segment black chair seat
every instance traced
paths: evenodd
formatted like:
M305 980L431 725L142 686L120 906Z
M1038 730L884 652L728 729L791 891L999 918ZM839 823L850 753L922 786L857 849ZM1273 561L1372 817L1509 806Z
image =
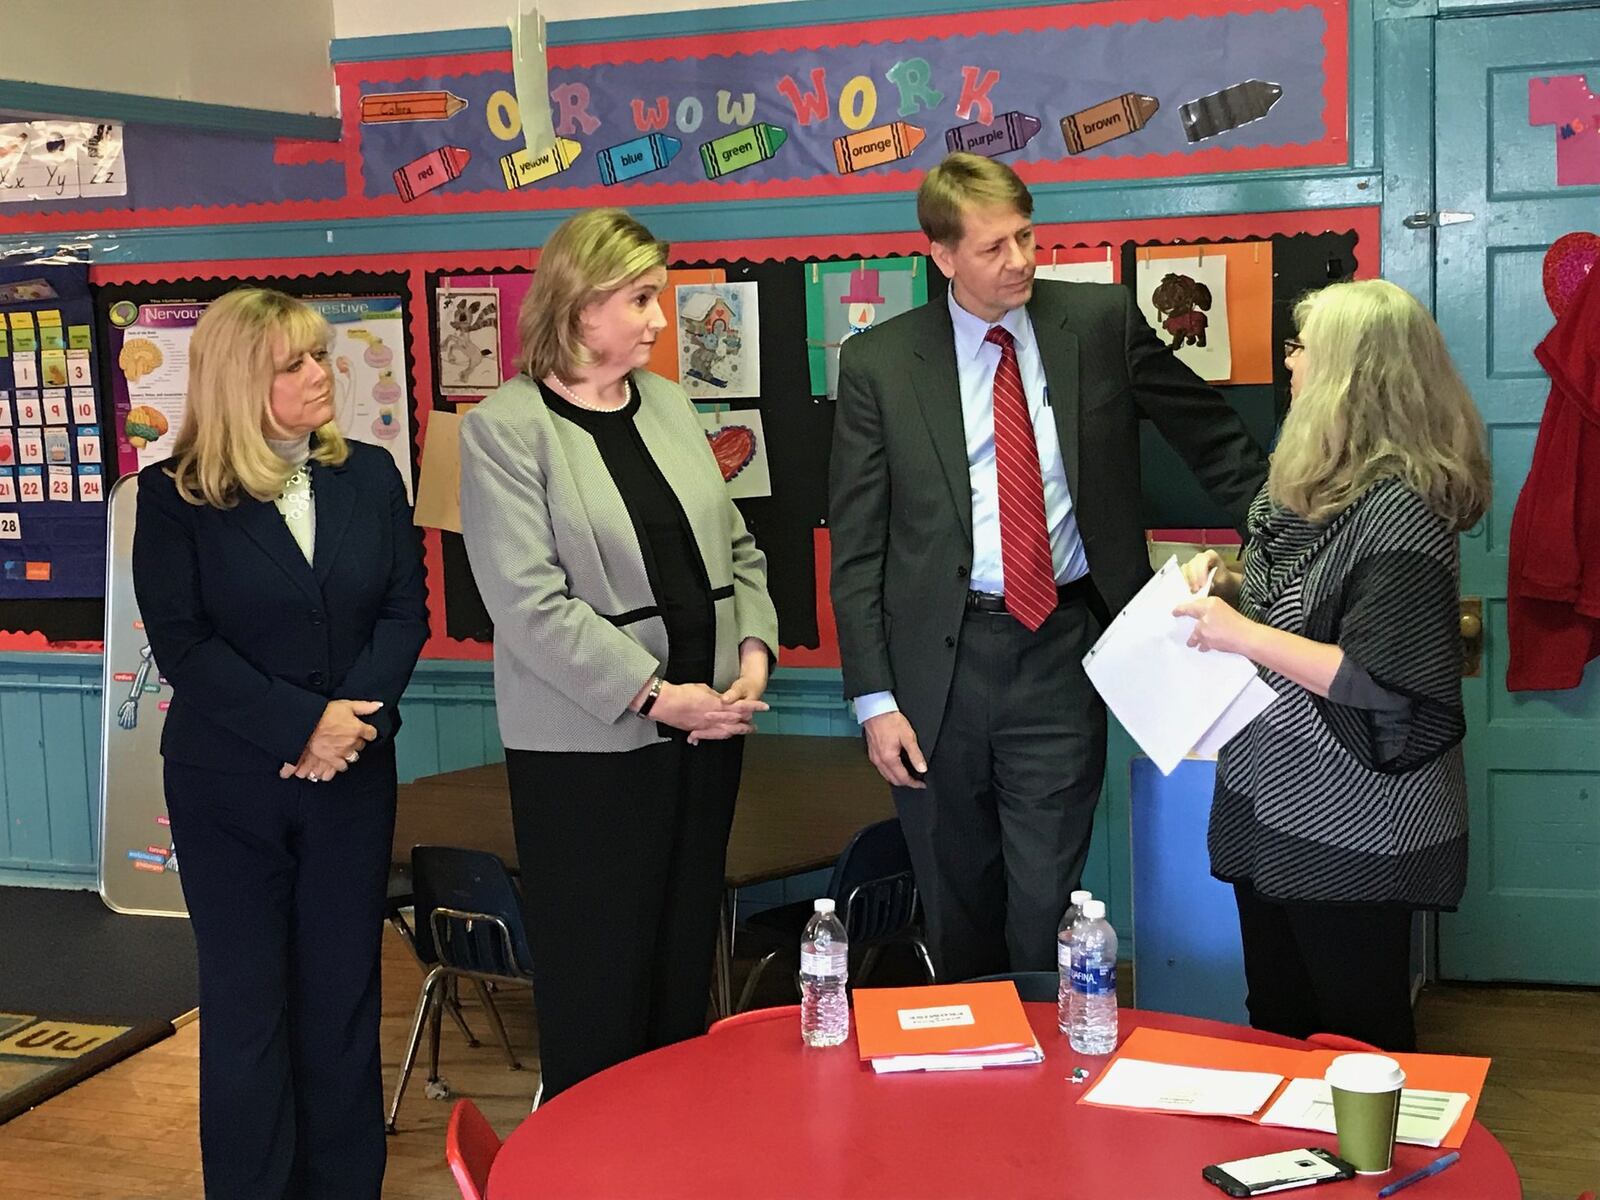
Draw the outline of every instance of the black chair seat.
M1046 971L993 974L972 979L966 982L992 982L1009 981L1015 984L1022 1002L1055 1003L1058 999L1059 977L1057 972Z

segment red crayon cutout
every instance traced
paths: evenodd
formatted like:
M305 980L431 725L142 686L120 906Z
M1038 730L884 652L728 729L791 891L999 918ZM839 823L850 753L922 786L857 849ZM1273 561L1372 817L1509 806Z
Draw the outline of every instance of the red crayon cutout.
M442 146L398 169L393 173L396 189L402 200L408 203L460 176L472 156L466 148Z

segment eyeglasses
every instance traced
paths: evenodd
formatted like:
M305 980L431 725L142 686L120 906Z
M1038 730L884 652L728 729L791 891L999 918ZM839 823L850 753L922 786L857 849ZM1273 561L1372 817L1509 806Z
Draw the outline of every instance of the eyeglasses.
M1288 338L1283 341L1282 346L1283 355L1285 358L1292 357L1304 350L1304 343L1297 338Z

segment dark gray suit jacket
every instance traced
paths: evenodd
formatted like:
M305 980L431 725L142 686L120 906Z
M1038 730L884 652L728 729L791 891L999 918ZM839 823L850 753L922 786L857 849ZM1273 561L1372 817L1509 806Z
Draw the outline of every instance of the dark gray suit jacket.
M892 689L925 754L932 753L949 693L973 550L970 483L952 326L947 305L941 299L849 339L842 347L830 475L831 583L847 697ZM1041 355L1075 514L1094 582L1110 611L1119 611L1150 575L1140 504L1139 419L1147 416L1241 529L1249 503L1266 477L1266 458L1235 413L1156 338L1125 287L1040 280L1027 307Z

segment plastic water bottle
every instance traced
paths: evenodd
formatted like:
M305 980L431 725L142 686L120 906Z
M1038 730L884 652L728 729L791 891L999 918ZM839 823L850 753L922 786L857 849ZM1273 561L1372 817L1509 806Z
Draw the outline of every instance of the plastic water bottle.
M843 1044L849 1035L850 1015L846 986L848 975L848 951L847 934L835 911L833 899L816 899L814 913L808 922L802 938L800 976L802 996L801 1009L801 1032L804 1043L812 1047L829 1047Z
M1076 890L1070 893L1070 903L1064 913L1058 928L1057 943L1058 971L1058 1029L1063 1034L1069 1033L1072 992L1071 981L1071 941L1074 925L1081 915L1082 905L1093 897L1088 890Z
M1095 1055L1108 1054L1115 1050L1118 1036L1116 980L1117 938L1106 918L1104 901L1090 900L1084 904L1082 918L1074 935L1071 971L1074 994L1069 1043L1074 1052Z

